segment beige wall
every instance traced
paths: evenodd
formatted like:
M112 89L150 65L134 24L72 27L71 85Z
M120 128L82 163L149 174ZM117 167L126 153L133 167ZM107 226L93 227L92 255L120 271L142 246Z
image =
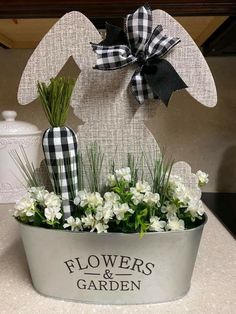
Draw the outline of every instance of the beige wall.
M168 108L163 105L158 107L156 116L148 124L151 130L158 141L160 147L165 149L177 160L184 160L190 163L194 171L201 169L209 173L210 177L210 183L204 190L209 191L236 192L236 90L236 58L208 58L207 60L215 78L218 91L218 103L216 107L212 109L207 108L194 101L185 91L177 92L172 98ZM29 106L19 106L16 99L16 93L21 73L32 51L28 49L15 49L7 50L0 48L0 110L17 110L19 119L31 122L35 124L41 129L45 129L48 125L38 101L36 101ZM71 109L68 124L75 129L79 121L73 114ZM72 73L75 77L78 73L73 63L69 63L64 71Z

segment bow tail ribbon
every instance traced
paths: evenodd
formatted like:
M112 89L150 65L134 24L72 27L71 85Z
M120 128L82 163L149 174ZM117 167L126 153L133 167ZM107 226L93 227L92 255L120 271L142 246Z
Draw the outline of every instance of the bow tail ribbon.
M130 84L131 90L138 103L141 104L143 103L145 99L155 99L159 97L155 95L154 94L150 86L144 76L141 72L142 71L141 68L138 68L133 75L131 79Z
M167 107L170 98L173 92L188 87L178 74L173 67L168 61L164 59L159 59L158 57L154 57L146 61L146 62L142 67L137 69L132 78L130 83L132 92L136 99L140 104L146 99L155 99L160 98Z
M141 73L146 80L147 83L150 87L154 95L158 96L163 102L167 107L170 98L173 92L177 90L183 89L189 87L185 83L181 78L174 68L168 61L164 59L160 59L154 56L154 57L149 59L142 68Z

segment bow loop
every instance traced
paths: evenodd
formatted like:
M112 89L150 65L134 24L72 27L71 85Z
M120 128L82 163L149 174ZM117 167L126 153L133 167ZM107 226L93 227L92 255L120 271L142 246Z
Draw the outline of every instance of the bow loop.
M152 31L152 12L149 6L143 6L138 9L132 14L127 15L126 22L126 31L129 43L129 45L134 56L138 56L139 52L144 50L145 45L149 38Z
M154 55L159 57L163 57L167 52L180 42L180 39L175 37L166 37L168 36L162 34L163 29L161 25L158 25L153 31L146 45L145 46L145 55L149 58L153 57Z
M96 52L97 56L97 62L95 66L94 67L95 69L104 70L113 70L121 68L136 61L137 59L132 55L130 50L128 46L123 45L109 46L104 46L91 43L93 50Z

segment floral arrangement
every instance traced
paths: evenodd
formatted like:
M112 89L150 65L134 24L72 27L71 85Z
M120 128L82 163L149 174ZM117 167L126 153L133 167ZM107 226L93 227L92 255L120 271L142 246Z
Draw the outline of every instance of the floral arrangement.
M156 154L153 161L153 154L138 156L127 155L127 166L120 168L115 166L115 161L111 160L111 170L104 181L104 172L103 165L104 155L96 142L87 148L86 157L78 151L77 138L73 130L65 126L70 101L75 81L71 79L57 77L51 79L49 85L38 83L38 91L42 104L51 127L45 131L42 142L48 173L52 185L51 189L45 189L32 164L28 159L23 148L21 149L23 160L15 150L11 155L23 175L28 187L28 192L15 206L14 217L23 223L47 228L64 229L72 231L123 232L129 233L138 232L141 238L146 231L154 231L158 232L183 230L195 227L201 222L204 211L202 203L200 199L201 193L195 193L185 185L181 177L171 174L173 162L166 162L163 156ZM199 170L196 175L199 188L207 183L208 175ZM144 170L144 162L149 175Z
M149 164L151 183L142 178L138 178L140 170L134 162L134 159L129 156L128 161L128 166L120 169L115 169L113 161L112 172L107 175L105 184L100 186L100 171L95 172L95 166L101 171L102 164L102 155L97 146L93 146L88 152L89 157L93 156L94 158L91 162L90 174L86 172L90 189L80 189L73 199L76 210L74 214L67 217L63 211L62 204L62 197L54 192L49 191L39 184L37 178L31 179L35 176L32 168L26 175L30 180L27 181L34 185L29 188L26 194L20 201L16 203L14 217L21 222L35 226L58 229L64 229L72 231L87 231L100 233L105 232L123 232L128 233L139 232L141 238L145 232L154 232L174 231L188 229L195 227L200 224L204 213L204 209L201 201L183 182L180 176L171 175L172 163L166 163L163 157L156 160L152 168ZM204 186L208 181L208 175L200 170L196 173L198 180L199 187ZM26 162L25 171L30 163ZM94 162L101 162L99 166ZM85 164L83 163L80 158L80 164ZM25 164L22 160L20 164Z

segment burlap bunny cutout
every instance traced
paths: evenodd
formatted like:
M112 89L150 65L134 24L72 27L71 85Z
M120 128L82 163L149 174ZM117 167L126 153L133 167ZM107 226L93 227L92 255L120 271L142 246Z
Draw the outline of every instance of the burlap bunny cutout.
M96 62L96 55L91 47L90 42L99 43L102 39L99 33L92 23L81 12L70 12L62 17L49 31L40 42L27 63L20 82L18 93L18 100L20 104L25 105L37 98L37 81L48 81L52 77L56 76L71 55L81 71L75 86L71 103L75 114L85 122L78 130L78 146L80 151L85 152L86 146L95 141L100 145L105 155L105 171L108 171L110 157L116 157L117 166L123 166L129 153L140 155L142 151L148 155L152 152L160 150L156 140L145 125L145 121L152 117L155 112L156 106L163 105L159 100L147 100L141 105L137 104L128 87L131 78L136 68L136 63L121 69L113 71L101 71L93 69ZM206 62L199 49L190 36L178 22L165 12L160 10L154 10L152 14L153 26L162 25L164 35L181 38L181 42L163 57L171 63L178 74L186 84L188 93L199 102L208 107L216 106L217 96L214 80ZM182 173L188 183L197 189L197 180L191 173L190 167L184 162L175 163L173 172Z

